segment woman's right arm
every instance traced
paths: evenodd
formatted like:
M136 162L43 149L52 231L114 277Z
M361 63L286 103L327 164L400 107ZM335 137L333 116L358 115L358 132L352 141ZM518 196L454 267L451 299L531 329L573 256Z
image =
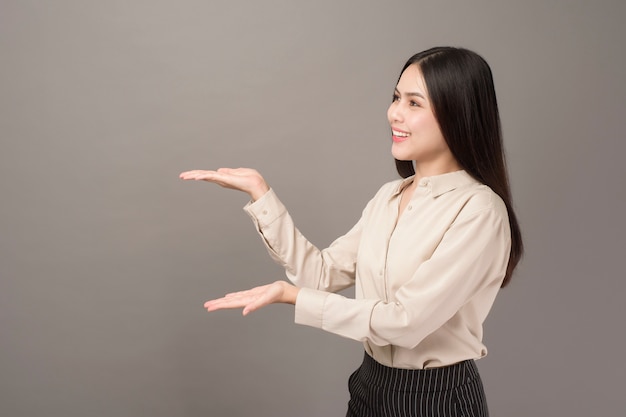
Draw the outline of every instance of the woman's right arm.
M356 260L362 220L345 235L338 239L326 249L320 250L312 244L299 232L287 210L267 184L261 175L256 170L245 168L232 169L221 168L216 171L197 170L181 173L180 178L187 180L201 180L215 183L223 187L243 191L250 195L252 202L245 206L245 210L252 219L271 257L285 269L287 277L297 286L335 292L353 285L355 276Z

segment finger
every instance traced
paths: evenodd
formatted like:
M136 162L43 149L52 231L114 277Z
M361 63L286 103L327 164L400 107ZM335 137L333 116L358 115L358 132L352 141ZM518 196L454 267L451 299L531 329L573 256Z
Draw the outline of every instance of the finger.
M197 179L198 176L206 174L211 172L213 171L205 170L190 170L192 171L187 171L180 174L179 177L182 179Z
M257 310L267 305L271 304L271 302L266 295L262 297L260 297L255 300L244 306L242 313L243 316L247 316L248 314Z
M193 170L185 171L180 174L181 177L184 176L196 175L196 174L208 171L209 170L203 170L195 169Z
M259 295L262 291L261 286L250 290L246 290L238 292L230 293L220 298L205 302L204 307L211 310L223 308L232 308L243 307L259 297Z
M237 298L229 298L231 299L223 298L213 300L206 302L204 306L209 311L214 311L222 309L242 308L249 304L253 299L249 297L239 297Z
M218 299L207 301L203 306L210 312L222 309L244 308L244 315L261 307L272 302L272 297L267 285L239 292L230 293Z
M211 171L209 172L198 174L194 179L198 180L202 180L215 183L221 186L226 188L230 188L239 190L243 190L244 184L239 176L233 174L216 172L217 171Z
M226 301L228 301L233 302L231 301L242 299L246 297L246 296L245 292L240 292L238 293L232 293L216 299L210 300L208 300L205 304L205 306L209 304L222 303Z
M214 183L226 188L237 188L236 181L236 177L231 176L216 172L217 171L194 171L192 172L184 173L184 175L181 174L181 178L185 180L205 181Z

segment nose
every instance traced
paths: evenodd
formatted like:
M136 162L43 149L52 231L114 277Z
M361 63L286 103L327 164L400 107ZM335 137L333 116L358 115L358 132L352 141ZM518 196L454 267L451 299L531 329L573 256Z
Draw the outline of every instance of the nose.
M390 123L395 122L399 122L403 121L403 116L401 107L398 101L393 101L395 102L392 102L388 109L388 119Z

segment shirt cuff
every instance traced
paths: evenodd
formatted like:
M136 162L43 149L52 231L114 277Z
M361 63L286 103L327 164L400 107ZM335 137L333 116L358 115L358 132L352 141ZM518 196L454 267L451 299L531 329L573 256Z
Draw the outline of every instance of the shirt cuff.
M244 210L261 229L269 225L286 212L286 208L278 198L273 189L270 188L266 193L257 200L248 202L244 207Z
M323 324L323 313L326 300L330 294L326 292L307 288L300 288L296 301L295 310L295 323L298 324L305 325L321 329Z

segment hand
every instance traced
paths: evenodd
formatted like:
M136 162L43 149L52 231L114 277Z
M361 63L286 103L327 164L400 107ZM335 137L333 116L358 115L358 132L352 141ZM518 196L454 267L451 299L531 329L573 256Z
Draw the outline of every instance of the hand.
M270 284L253 288L252 289L228 294L221 298L208 301L203 306L210 312L222 309L238 308L243 307L243 315L245 316L251 312L270 304L275 303L280 303L295 304L297 296L299 292L298 288L284 281L277 281Z
M181 173L180 178L186 180L201 180L215 183L223 187L242 191L248 193L254 202L269 190L269 187L260 173L253 169L245 168L239 168L235 169L227 168L220 168L216 171L208 170L194 170Z

